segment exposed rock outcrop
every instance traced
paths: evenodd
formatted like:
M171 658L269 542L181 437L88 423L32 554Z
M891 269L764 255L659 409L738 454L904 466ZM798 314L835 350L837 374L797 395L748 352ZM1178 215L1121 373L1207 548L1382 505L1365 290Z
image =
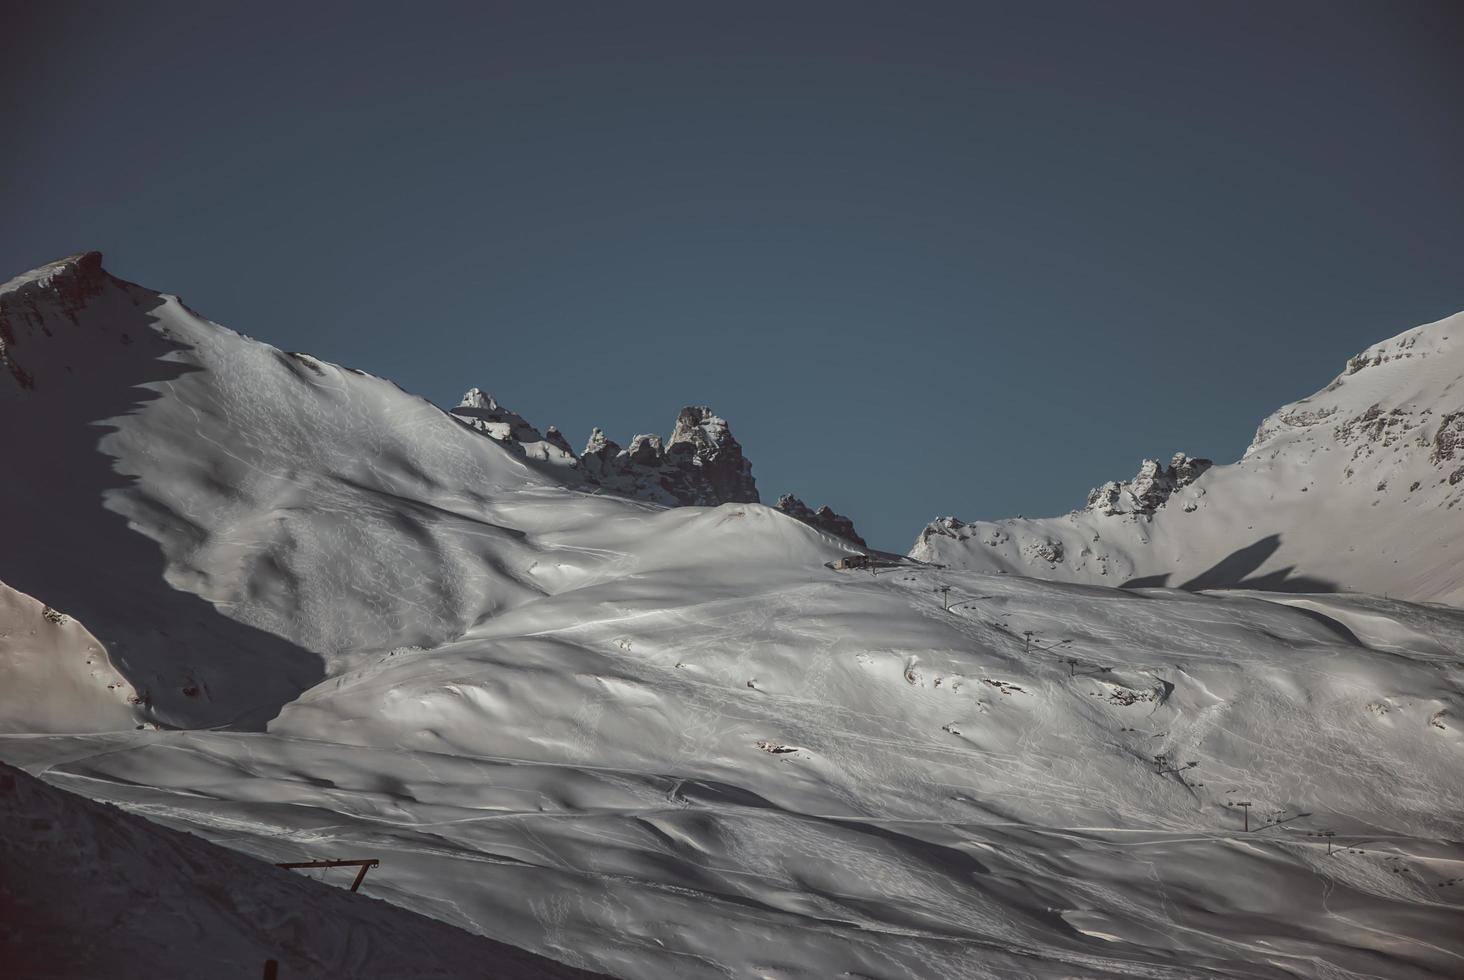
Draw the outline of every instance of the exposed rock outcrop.
M555 427L551 426L547 434L541 433L519 414L502 406L490 395L475 387L465 393L459 405L451 410L450 414L466 425L498 441L521 455L560 465L574 466L575 457L567 442Z
M570 467L584 484L611 493L673 506L715 506L726 503L760 503L760 498L750 463L727 423L707 406L687 406L681 410L668 439L649 433L637 434L625 448L594 427L581 454L576 456L558 429L552 426L544 433L479 389L473 387L451 413L457 420L528 458ZM790 493L778 499L776 508L812 526L866 547L852 520L824 505L815 510Z
M675 470L675 476L662 482L678 497L697 497L696 503L760 502L750 463L726 422L705 406L689 406L682 409L665 449L664 464Z
M834 511L826 505L814 510L793 494L784 494L777 499L776 508L794 518L821 530L846 539L862 547L867 547L866 542L857 532L851 519Z
M39 332L49 335L50 331L44 321L43 308L62 313L74 326L89 298L100 294L112 280L102 267L101 252L92 251L75 255L49 264L0 285L0 368L7 370L22 390L34 389L36 381L33 373L22 365L18 350L25 335ZM125 344L131 342L125 333L118 338Z
M681 410L668 440L654 434L637 434L625 449L598 428L593 429L582 453L577 456L559 430L552 426L543 434L523 417L478 388L470 389L450 414L460 422L529 459L574 469L582 482L605 491L664 504L714 506L726 503L760 503L751 464L725 421L705 406L689 406Z
M1183 453L1176 453L1167 467L1152 459L1144 460L1136 476L1126 483L1111 481L1090 491L1085 510L1107 516L1121 515L1150 516L1166 503L1175 492L1188 486L1213 465L1211 460L1191 457Z
M666 504L713 506L725 503L755 503L760 501L751 465L725 421L705 406L690 406L683 408L667 441L654 434L638 434L624 450L597 428L593 430L579 463L584 481L612 492Z

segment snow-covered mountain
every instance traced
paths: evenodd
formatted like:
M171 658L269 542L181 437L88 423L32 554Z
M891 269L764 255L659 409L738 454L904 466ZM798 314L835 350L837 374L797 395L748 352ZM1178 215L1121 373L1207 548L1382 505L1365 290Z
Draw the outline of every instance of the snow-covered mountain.
M1179 454L1167 465L1148 459L1132 481L1107 483L1091 492L1086 507L1061 517L971 522L942 517L922 531L910 555L958 568L1108 585L1359 592L1464 605L1464 431L1464 313L1404 332L1361 353L1323 390L1280 409L1263 421L1241 461L1217 466Z
M0 377L0 452L15 462L0 489L12 526L0 554L0 757L64 788L271 861L377 855L371 895L564 963L626 978L1454 977L1464 963L1464 777L1464 611L1360 595L1112 589L919 564L834 570L849 542L757 502L675 507L587 485L580 466L529 451L552 440L483 396L471 412L444 412L385 381L261 344L200 318L175 298L114 280L85 255L0 286L7 373ZM1164 500L1161 513L1219 471L1184 460L1111 499ZM215 926L184 899L167 906L200 935Z

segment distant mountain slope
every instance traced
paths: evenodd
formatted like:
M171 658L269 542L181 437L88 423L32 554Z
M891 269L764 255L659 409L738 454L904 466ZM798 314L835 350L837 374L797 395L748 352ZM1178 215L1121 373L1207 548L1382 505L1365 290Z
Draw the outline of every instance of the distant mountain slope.
M464 931L369 897L370 881L358 896L166 827L52 787L19 770L0 763L0 974L17 978L106 978L114 980L197 977L259 977L266 959L276 959L281 980L311 977L590 980L597 976Z
M1085 508L1059 517L969 523L945 517L923 529L910 555L960 568L1108 585L1165 585L1192 589L1242 587L1287 591L1352 591L1464 605L1464 419L1464 313L1404 332L1351 358L1344 372L1320 392L1278 410L1262 422L1251 446L1236 464L1215 466L1180 455L1168 467L1148 460L1135 480L1094 489Z

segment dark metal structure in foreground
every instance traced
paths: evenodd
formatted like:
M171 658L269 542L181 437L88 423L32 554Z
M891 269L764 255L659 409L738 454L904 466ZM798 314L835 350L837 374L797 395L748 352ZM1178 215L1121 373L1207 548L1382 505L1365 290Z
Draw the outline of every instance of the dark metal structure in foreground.
M359 871L350 887L350 891L356 892L362 883L368 870L373 867L378 867L380 863L379 859L361 859L359 860L330 860L277 863L277 867L285 869L320 868L340 867L344 866L359 867Z

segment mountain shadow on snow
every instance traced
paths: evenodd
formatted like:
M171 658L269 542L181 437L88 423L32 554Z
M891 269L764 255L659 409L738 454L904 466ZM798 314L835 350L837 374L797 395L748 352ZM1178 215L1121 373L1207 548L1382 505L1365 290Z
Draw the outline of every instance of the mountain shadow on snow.
M1194 592L1217 589L1252 589L1262 591L1298 593L1338 592L1338 584L1317 576L1298 573L1290 566L1258 575L1257 570L1281 548L1281 534L1271 534L1235 551L1205 571L1176 586L1169 586L1170 573L1137 577L1123 582L1120 587L1128 589L1173 587Z
M144 709L162 725L262 727L283 705L324 677L323 659L283 638L223 615L212 603L168 583L166 558L159 545L137 530L140 517L163 523L196 537L205 533L148 496L135 493L138 483L104 447L121 429L112 421L135 415L182 377L200 370L180 358L189 348L160 329L154 313L167 297L108 275L97 252L57 263L17 288L0 293L0 335L13 386L0 374L0 454L14 467L0 483L0 508L8 515L5 546L0 548L0 580L95 628L119 672L131 682ZM208 685L212 665L229 678L229 689ZM127 371L115 370L115 362L126 358Z

